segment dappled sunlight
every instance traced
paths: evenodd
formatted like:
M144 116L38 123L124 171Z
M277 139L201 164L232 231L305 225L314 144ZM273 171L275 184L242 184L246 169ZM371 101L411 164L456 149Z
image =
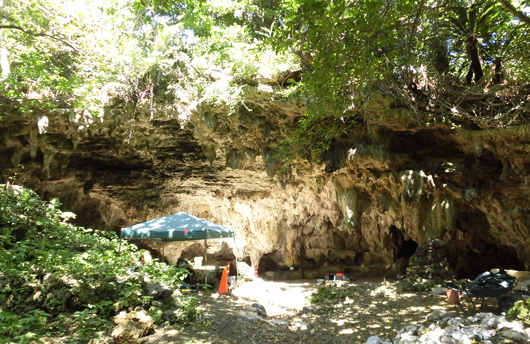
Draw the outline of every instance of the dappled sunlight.
M233 295L240 297L254 300L262 304L267 309L267 313L271 315L283 315L290 314L294 310L298 311L309 304L307 298L315 288L307 282L297 283L275 282L258 279L255 281L244 283L233 291Z
M313 321L318 328L325 328L332 333L350 337L352 341L362 341L373 335L379 335L382 339L409 324L424 324L426 315L437 309L446 309L450 307L446 302L444 297L427 293L406 293L402 294L396 291L391 284L382 283L378 285L358 283L357 286L344 286L343 288L331 287L329 288L337 288L337 292L345 294L344 300L338 302L331 300L318 303L316 314L325 313L327 316L313 317L307 321Z
M392 283L374 283L373 280L368 282L362 280L349 283L331 283L327 286L318 288L314 281L304 281L280 282L258 280L252 282L242 283L229 298L232 306L243 309L255 301L266 308L269 322L278 319L287 320L291 323L300 321L308 324L308 332L289 331L283 332L282 328L271 329L279 338L283 335L301 340L310 333L314 334L318 332L320 336L339 336L345 340L353 342L363 342L374 335L384 338L391 336L394 332L412 324L426 324L426 316L435 310L440 309L458 311L456 307L447 303L444 296L425 292L413 293L399 293ZM318 290L323 296L315 299L314 294ZM226 313L233 314L233 309ZM310 300L317 300L311 304Z
M353 329L345 329L343 330L342 330L338 333L341 334L352 334L356 331Z

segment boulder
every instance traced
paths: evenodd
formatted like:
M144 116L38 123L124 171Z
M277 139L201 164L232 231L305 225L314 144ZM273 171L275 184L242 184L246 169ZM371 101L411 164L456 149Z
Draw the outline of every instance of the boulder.
M116 344L135 343L137 339L147 335L153 332L153 319L143 311L135 311L127 313L126 312L122 312L118 315L114 317L113 321L117 324L116 328L113 330L112 335Z
M437 310L431 313L426 316L426 320L432 322L436 321L441 320L448 317L454 317L458 316L456 313L443 310Z
M155 300L163 300L172 296L173 292L173 289L172 289L168 286L162 283L158 282L156 283L147 284L146 287L147 295L152 296L154 301Z
M56 289L46 295L46 299L44 301L43 306L50 314L55 315L60 314L58 313L67 311L68 307L68 303L72 295L72 294L68 288L65 287L60 289Z
M113 338L105 334L101 334L97 333L100 335L98 338L94 338L89 341L88 344L114 344L115 342Z
M381 344L383 343L379 337L377 336L371 336L373 337L369 337L365 344Z
M63 284L63 282L57 275L53 273L48 273L50 274L46 274L43 278L43 286L48 290L54 289L57 288Z
M516 331L511 329L501 331L497 332L496 336L492 338L492 340L498 338L502 340L502 342L507 342L524 343L528 343L530 340L529 336L524 333Z

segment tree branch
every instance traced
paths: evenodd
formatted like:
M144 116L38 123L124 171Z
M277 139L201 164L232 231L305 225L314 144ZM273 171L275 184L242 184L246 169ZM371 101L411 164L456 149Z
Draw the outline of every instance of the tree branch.
M507 0L499 0L500 3L512 14L521 21L528 25L530 25L530 18L520 11L519 11Z
M417 11L412 28L411 27L411 32L408 44L407 68L407 72L408 70L408 65L410 61L412 47L412 43L415 32L415 30L418 25L420 16L421 16L424 7L425 1L426 0L421 0L421 2Z
M58 41L66 45L71 48L75 51L80 51L69 42L64 39L57 37L58 36L48 34L43 32L37 33L30 31L27 30L19 26L13 25L0 25L0 29L11 29L18 30L30 35L37 37L47 37Z

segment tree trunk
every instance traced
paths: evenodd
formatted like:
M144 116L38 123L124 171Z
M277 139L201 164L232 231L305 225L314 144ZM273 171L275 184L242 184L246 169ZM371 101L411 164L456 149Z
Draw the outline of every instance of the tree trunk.
M475 75L475 84L483 77L483 72L481 66L480 58L477 45L479 40L473 35L468 37L466 45L466 49L468 56L471 60L471 64L470 69L466 78L466 82L470 85L473 74Z
M500 58L497 58L494 63L495 73L494 77L493 78L493 83L495 84L499 84L503 82L504 82L504 74L502 68L502 62Z

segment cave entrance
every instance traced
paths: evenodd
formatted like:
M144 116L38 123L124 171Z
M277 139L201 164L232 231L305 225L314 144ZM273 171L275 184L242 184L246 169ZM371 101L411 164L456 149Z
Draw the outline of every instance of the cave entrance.
M418 247L417 243L411 239L406 240L403 234L395 226L391 226L390 231L391 235L393 238L394 244L397 249L395 259L396 260L403 258L408 259L412 257L416 251Z
M506 246L498 246L494 244L484 243L484 251L480 253L475 252L469 249L469 247L457 247L458 255L452 260L456 262L454 269L456 278L462 278L475 279L479 274L495 268L500 268L516 270L525 270L525 267L523 263L519 261L517 254L514 248Z
M488 234L490 231L490 224L485 214L477 210L462 213L457 219L455 232L448 232L444 238L449 244L449 250L447 258L455 273L456 278L465 278L474 279L480 274L495 268L500 268L518 270L525 270L525 264L521 262L515 249L510 246L501 245L498 238Z
M258 271L259 275L264 274L268 271L274 271L278 270L278 266L271 256L274 254L272 253L268 254L266 254L261 257L258 264Z

